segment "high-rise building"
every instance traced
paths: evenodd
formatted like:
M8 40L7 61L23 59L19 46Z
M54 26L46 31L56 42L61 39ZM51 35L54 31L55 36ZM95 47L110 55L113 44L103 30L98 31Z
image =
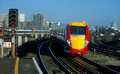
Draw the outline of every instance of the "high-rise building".
M46 26L48 30L49 27L49 22L46 22Z
M43 15L41 15L41 29L47 29L47 27L45 23L45 16Z
M45 16L41 14L36 14L38 15L34 15L34 26L37 26L37 29L47 29L45 21Z
M4 13L1 13L0 15L0 19L1 27L8 27L8 14Z
M25 14L19 14L18 17L19 15L18 21L21 22L25 22Z
M40 14L36 14L38 15L34 15L34 27L35 25L37 29L40 29L40 21L41 17Z
M117 26L116 22L112 22L111 24L111 28L115 30L117 30Z
M1 13L0 16L0 22L7 21L8 21L8 14L4 13Z

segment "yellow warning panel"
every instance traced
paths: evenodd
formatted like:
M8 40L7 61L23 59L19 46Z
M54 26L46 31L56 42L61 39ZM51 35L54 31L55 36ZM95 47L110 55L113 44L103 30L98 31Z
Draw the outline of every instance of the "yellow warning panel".
M11 47L11 43L8 43L8 47L10 48Z

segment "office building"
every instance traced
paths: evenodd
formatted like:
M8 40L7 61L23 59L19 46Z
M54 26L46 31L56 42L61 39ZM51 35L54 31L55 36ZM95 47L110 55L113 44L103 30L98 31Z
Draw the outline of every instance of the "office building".
M34 15L34 26L38 27L36 28L38 29L42 29L40 30L44 29L48 29L46 27L45 19L45 16L41 14L36 14L38 15Z
M112 22L111 24L111 28L115 30L119 30L117 28L117 26L116 22Z
M0 19L1 27L8 27L8 14L4 13L1 13L0 15Z

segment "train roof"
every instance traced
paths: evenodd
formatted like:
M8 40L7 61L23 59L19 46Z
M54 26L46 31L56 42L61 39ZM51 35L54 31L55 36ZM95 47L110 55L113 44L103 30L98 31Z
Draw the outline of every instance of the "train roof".
M67 25L74 26L86 26L86 24L82 22L72 22Z

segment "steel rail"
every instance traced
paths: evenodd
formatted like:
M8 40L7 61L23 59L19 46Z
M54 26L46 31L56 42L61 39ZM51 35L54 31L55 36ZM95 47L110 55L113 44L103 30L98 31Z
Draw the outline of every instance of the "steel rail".
M98 51L110 54L116 56L120 56L120 53L116 51L113 50L118 50L120 48L114 48L116 47L112 48L114 47L111 48L110 46L105 46L107 45L101 44L101 43L96 41L96 39L93 40L95 41L91 41L90 45L89 43L89 48L93 48L91 47L98 48L95 50L99 49L101 50L98 50ZM93 44L93 42L94 42L94 43ZM112 50L109 50L110 49Z
M78 74L79 74L79 71L78 71L69 64L67 63L69 62L65 62L62 58L58 56L57 58L62 62L62 65L63 63L66 67L67 69L68 67L69 71L71 71L72 74L75 74L73 73Z
M102 42L95 40L94 41L95 43L101 46L111 49L115 50L119 50L120 48L113 46L108 45L104 43L102 45Z
M62 64L64 63L61 63L58 59L53 53L51 50L51 45L56 41L52 42L51 42L49 46L49 50L50 54L55 61L56 63L60 65L60 68L61 66L63 70L67 73L71 74L71 72Z
M40 50L42 46L46 43L52 41L50 40L43 42L38 45L39 47L38 53L39 55L39 60L40 60L42 64L41 64L43 71L45 74L49 74L48 70L47 69L44 64L40 54L41 53Z
M97 50L98 51L110 54L116 56L120 56L120 53L115 51L110 50L98 47L90 45L89 44L89 48L93 48Z
M119 74L120 74L120 72L118 72L112 69L102 65L96 62L86 58L81 56L79 56L79 57L89 63L99 67L100 69L101 67L101 72L106 73Z
M86 71L87 70L88 73L95 74L99 74L99 73L92 69L82 63L79 62L73 58L69 56L66 57L78 66L79 66L83 67Z
M53 55L52 51L51 51L51 48L49 48L49 50L51 52L51 56L54 57L55 60L58 60L59 63L64 66L63 66L67 70L68 69L69 72L71 72L73 74L75 73L75 74L79 74L80 73L80 71L77 70L76 68L78 68L78 66L74 68L74 67L72 67L69 63L64 60L63 60L64 59L57 55L57 57ZM82 68L86 69L84 70L86 72L85 70L87 70L87 72L92 74L99 74L97 72L85 66L83 67L83 65L82 65ZM74 62L74 64L80 65L81 66L80 64L78 64L78 62L76 62L75 60L74 61L72 60L72 62ZM50 45L52 45L54 42L52 42ZM67 57L69 57L67 56ZM70 61L69 61L70 62ZM81 72L82 72L82 71Z

